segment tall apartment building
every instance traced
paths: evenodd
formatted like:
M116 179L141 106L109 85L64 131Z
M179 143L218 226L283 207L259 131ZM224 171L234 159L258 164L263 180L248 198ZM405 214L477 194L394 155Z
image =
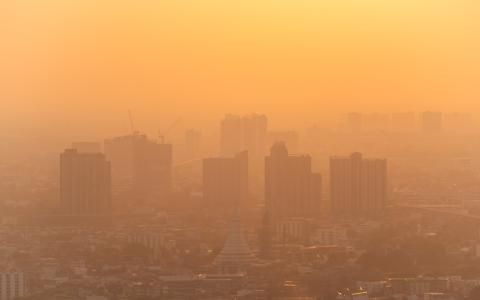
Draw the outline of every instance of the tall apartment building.
M294 131L268 131L267 134L267 143L268 147L274 146L273 145L277 142L284 142L286 146L292 154L293 153L298 153L299 149L299 136L298 132Z
M348 157L332 157L330 160L330 194L333 213L340 215L357 215L362 216L379 214L385 208L387 199L387 161L384 159L364 159L360 153L355 153Z
M145 137L135 142L133 150L133 189L137 194L150 199L163 196L171 192L172 186L173 159L172 146L171 144L161 143L149 140Z
M190 129L185 132L185 157L188 161L189 160L197 159L201 157L201 132L197 130L193 129Z
M235 208L244 206L248 196L248 153L244 151L237 154L233 157L226 157L208 158L203 160L203 184L205 205L210 208L228 213Z
M83 153L99 153L101 152L101 148L100 143L92 142L73 142L71 148L72 148L76 149L78 152Z
M111 186L110 163L106 161L105 155L98 153L80 153L75 149L68 149L60 155L60 196L62 213L72 215L95 215L109 213L111 210Z
M112 177L114 186L116 190L133 190L139 197L156 197L168 193L172 187L173 152L172 145L151 140L145 135L134 133L135 134L105 140L105 152L112 165Z
M318 217L321 209L321 203L322 179L320 174L311 172L311 158L307 155L289 155L288 151L284 143L279 142L272 146L270 153L265 159L265 192L266 206L269 216L273 223L278 220L296 217Z
M440 112L427 111L422 114L422 126L423 132L428 133L437 133L442 131L443 129L443 114Z
M241 151L248 151L250 159L256 160L263 157L266 151L268 118L264 115L253 114L241 117L234 115L228 115L221 121L220 152L221 156L230 157Z

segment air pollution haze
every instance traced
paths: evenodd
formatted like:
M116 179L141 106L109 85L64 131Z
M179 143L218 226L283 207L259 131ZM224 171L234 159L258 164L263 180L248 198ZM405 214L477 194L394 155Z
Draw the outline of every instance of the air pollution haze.
M204 0L0 0L0 300L80 299L85 300L215 299L340 300L480 300L480 2L475 0L254 0L232 1Z
M64 129L78 134L100 130L117 132L128 127L125 116L128 109L151 131L172 114L204 121L208 117L218 118L225 112L259 112L290 121L300 118L311 121L347 111L439 110L476 111L478 107L479 50L480 8L476 1L459 0L425 1L406 0L398 1L363 0L321 1L245 1L234 3L227 1L54 1L3 1L0 5L1 28L1 72L2 126L11 130L25 128L57 133Z

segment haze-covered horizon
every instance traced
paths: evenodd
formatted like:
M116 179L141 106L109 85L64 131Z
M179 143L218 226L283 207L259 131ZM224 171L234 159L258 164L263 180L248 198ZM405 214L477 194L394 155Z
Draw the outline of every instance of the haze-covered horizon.
M372 112L416 111L432 110L478 114L480 63L478 59L480 11L476 1L373 1L244 1L240 3L209 1L51 1L22 0L0 4L2 24L0 31L1 126L8 134L26 132L62 136L103 135L129 131L128 110L132 111L139 128L152 133L180 117L192 127L213 126L226 113L265 113L280 127L305 126L323 119L336 120L338 116L349 111Z

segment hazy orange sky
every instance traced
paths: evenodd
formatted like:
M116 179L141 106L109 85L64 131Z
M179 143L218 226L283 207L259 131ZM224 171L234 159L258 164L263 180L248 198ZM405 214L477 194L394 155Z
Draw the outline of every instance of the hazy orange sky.
M0 125L4 128L33 128L55 132L67 129L75 132L100 127L105 131L128 129L127 109L133 111L139 127L156 128L163 126L179 116L192 121L212 118L216 123L223 113L263 112L278 120L291 120L300 117L311 122L324 116L353 110L366 111L421 110L427 109L477 112L480 108L480 2L476 0L247 0L240 1L194 0L15 0L0 2Z

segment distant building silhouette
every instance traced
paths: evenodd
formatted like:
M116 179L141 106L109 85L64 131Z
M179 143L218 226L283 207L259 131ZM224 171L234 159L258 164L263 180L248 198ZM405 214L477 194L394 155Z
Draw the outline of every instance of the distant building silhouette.
M446 130L452 132L471 132L473 129L473 118L471 114L467 113L450 113L444 115L444 121L443 123Z
M228 115L221 121L221 135L220 140L221 146L220 152L222 156L230 157L241 151L248 151L250 159L256 160L263 157L266 151L266 143L268 120L265 115L252 114L242 117L234 115Z
M349 113L347 116L347 124L348 130L352 133L361 133L363 129L363 115L360 113Z
M360 153L355 153L348 157L332 157L330 160L330 182L331 186L330 191L333 212L338 215L354 215L363 216L374 215L382 212L385 207L387 198L387 161L384 159L364 159Z
M396 132L398 132L413 131L416 127L416 120L415 113L411 112L407 112L403 113L399 112L401 113L393 113L391 117L391 129Z
M267 134L267 143L268 147L274 146L273 145L277 142L284 142L286 146L292 154L293 153L298 153L299 149L299 136L298 132L294 131L268 131Z
M318 217L321 209L321 188L322 182L321 175L311 171L311 160L310 156L304 155L289 155L285 144L280 142L271 147L270 155L265 158L265 196L268 213L270 220L274 225L278 220L296 217Z
M390 115L385 113L371 113L367 114L362 115L362 129L366 132L385 132L389 131L390 127Z
M258 231L259 247L259 256L264 259L272 259L272 235L273 231L271 227L271 222L268 210L265 208L263 213L262 224Z
M279 242L286 243L307 243L311 236L312 232L312 219L300 218L291 218L275 223L275 240Z
M142 196L146 199L155 199L166 195L171 192L172 188L173 156L172 144L160 143L147 139L145 135L136 140L133 149L133 189L137 194Z
M193 129L190 129L185 132L185 149L186 159L188 160L197 159L201 157L201 132L197 130Z
M152 258L156 261L160 258L161 252L163 248L165 243L164 238L165 238L163 234L156 232L138 232L127 235L127 239L128 243L142 245L151 251Z
M114 190L131 189L133 180L134 150L134 144L142 137L137 133L109 139L104 140L104 151L107 158L112 163L112 183Z
M61 207L62 213L72 215L94 215L111 213L111 188L110 163L106 161L105 155L98 153L80 153L75 149L67 149L60 157L60 185Z
M223 157L213 158L208 158L203 160L203 184L205 204L212 209L224 212L231 213L234 207L240 207L244 206L248 196L248 153L243 151L230 158Z
M443 129L443 114L440 112L438 112L427 111L422 114L422 126L423 132L428 133L438 133L442 131Z
M14 271L8 272L0 272L0 300L9 300L23 298L26 294L27 290L26 289L25 277L23 273Z
M76 143L72 143L72 148L77 150L80 153L99 153L101 152L101 148L100 143L92 142L74 142Z
M118 189L134 190L137 195L143 198L154 198L165 194L171 191L172 185L173 151L171 144L161 143L148 139L146 135L135 133L134 134L105 140L105 151L106 155L112 164L112 175L114 187Z

